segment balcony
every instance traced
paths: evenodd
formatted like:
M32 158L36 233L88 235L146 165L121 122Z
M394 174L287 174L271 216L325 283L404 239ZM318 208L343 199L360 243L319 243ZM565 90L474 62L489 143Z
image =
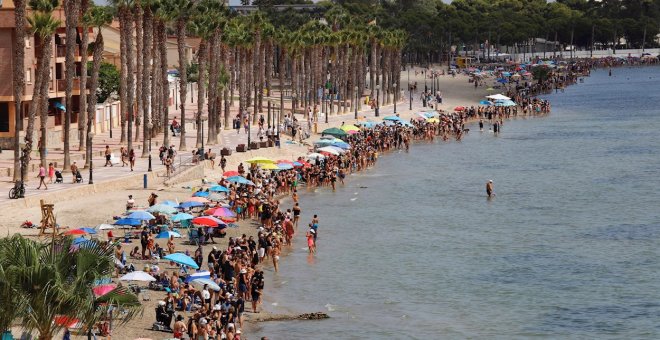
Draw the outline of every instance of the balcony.
M56 57L59 58L64 58L66 55L66 46L64 45L56 45ZM75 53L75 57L80 57L80 46L76 45L74 55Z
M65 92L66 88L66 80L64 79L57 79L57 91L60 92ZM80 90L80 79L78 78L74 78L73 81L73 91L75 91Z

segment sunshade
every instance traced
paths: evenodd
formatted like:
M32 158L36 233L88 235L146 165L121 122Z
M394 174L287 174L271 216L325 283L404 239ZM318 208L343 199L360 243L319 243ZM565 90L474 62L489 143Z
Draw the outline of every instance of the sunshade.
M321 147L330 145L334 143L334 141L329 139L321 139L319 140L314 142L313 144L316 146Z
M341 129L347 132L352 131L359 131L360 129L360 128L354 125L343 125L342 127L341 125Z
M116 228L112 225L108 224L99 224L101 225L97 226L98 230L107 230L114 229Z
M343 137L347 135L347 133L343 130L339 128L334 127L322 131L322 135L329 135L337 137Z
M118 286L115 284L104 284L102 285L96 286L92 288L94 295L98 297L105 295L115 289Z
M400 121L401 119L400 117L396 116L387 116L383 118L383 120L390 121Z
M223 177L227 177L238 176L240 175L238 171L227 171L223 173Z
M495 102L495 106L502 107L507 107L514 106L518 105L514 102L510 100L501 100L503 101L499 101Z
M180 238L181 236L182 235L177 232L171 231L161 231L156 237L157 239L164 238L168 239L172 236L176 238Z
M278 163L277 166L280 170L289 170L294 168L295 167L291 164L285 163Z
M190 283L192 281L196 279L202 279L206 278L206 279L210 278L210 272L208 271L200 271L202 272L197 272L192 274L185 278L184 282L186 283Z
M171 217L171 221L174 222L179 222L185 220L191 220L195 217L194 216L186 213L177 213Z
M204 206L204 203L193 201L188 201L180 204L179 207L184 208L188 208L199 207Z
M202 286L206 285L211 289L215 291L220 291L221 289L219 285L209 278L198 278L200 279L195 279L191 282L199 286L200 287L204 287Z
M208 203L209 201L209 200L203 197L192 197L188 199L183 203L187 202L191 202Z
M439 123L439 119L435 118L430 118L432 119L428 119L427 122L430 123Z
M143 271L135 271L128 273L118 279L121 281L157 281L154 277Z
M484 105L489 106L493 105L493 102L486 100L482 100L479 103L480 105Z
M271 163L267 163L269 164L261 164L261 169L266 170L280 170L280 168L277 164Z
M453 109L456 111L461 111L465 110L465 107L461 106L458 106Z
M198 225L211 227L226 226L226 224L222 221L212 216L201 216L193 219L192 222L193 224Z
M137 226L142 224L142 221L138 219L130 218L122 218L116 221L115 221L114 225L122 225Z
M255 184L251 181L241 176L234 176L227 178L227 182L228 181L232 183L237 183L242 184L253 185Z
M228 199L227 198L226 193L212 193L207 197L210 201L214 201L216 202L224 200Z
M213 211L208 211L206 212L211 214L210 215L217 217L235 217L236 213L225 207L217 207L219 208L209 209Z
M227 188L221 185L216 185L209 188L209 191L216 192L229 192L231 191Z
M267 163L274 163L274 161L270 159L263 157L254 157L245 161L247 163L260 163L258 164Z
M277 160L276 162L277 164L284 163L291 164L292 166L294 162L293 161L281 159L282 160Z
M494 100L508 100L512 99L501 94L497 94L493 95L490 95L485 97Z
M163 259L168 260L172 262L177 263L181 265L187 266L194 269L198 269L199 267L195 261L189 256L188 256L183 253L173 253L175 254L170 254L164 257Z
M312 160L317 158L321 159L325 159L325 156L319 153L311 153L307 155L307 159L312 159Z
M375 127L378 123L370 121L365 121L360 123L360 125L364 128L370 129Z
M329 146L336 147L347 150L351 148L349 144L344 142L334 142L336 143L331 143L333 144Z
M65 232L64 231L64 235L82 235L89 234L85 231L81 229L83 228L80 228L76 229L72 229Z
M198 191L193 194L193 197L201 197L205 198L209 196L209 192L203 191Z
M59 315L55 316L53 321L56 325L61 326L63 326L69 328L75 328L80 322L80 320L78 319L63 315Z
M178 206L178 203L174 201L170 200L167 200L160 203L160 204L169 206L174 207Z
M155 219L155 216L154 216L150 213L146 211L135 211L126 217L128 218L142 220L150 220Z
M153 206L148 208L147 211L153 213L169 214L173 214L177 212L177 209L172 206L164 204L160 203L162 204L157 204Z

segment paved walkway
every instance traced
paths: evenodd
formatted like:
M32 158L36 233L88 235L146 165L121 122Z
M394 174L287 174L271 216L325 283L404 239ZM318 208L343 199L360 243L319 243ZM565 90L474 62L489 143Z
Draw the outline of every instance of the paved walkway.
M94 137L93 150L93 179L95 183L113 180L123 177L146 173L148 168L148 158L140 158L142 141L133 142L138 158L133 172L128 166L122 168L121 164L105 167L103 153L105 146L109 145L114 154L119 157L120 141L120 129L114 128L112 140L107 132L98 134ZM26 198L50 192L63 190L88 183L89 175L89 169L82 169L84 162L82 152L77 151L77 145L75 145L76 150L71 152L71 158L78 163L84 180L82 184L72 184L72 175L68 172L64 173L64 183L57 183L48 184L48 190L35 190L39 183L35 172L29 173L26 185ZM236 134L236 130L222 130L218 137L219 145L205 145L205 150L210 148L219 156L221 148L227 147L233 150L239 144L247 144L247 136L241 127L240 133ZM178 151L175 165L184 165L189 162L196 143L196 130L190 128L196 124L189 124L187 130L186 142L188 151ZM339 126L341 122L354 123L354 111L342 115L335 114L328 117L329 124L325 124L325 114L319 114L318 132L332 126ZM164 135L161 134L152 139L152 170L164 175L164 167L158 159L158 148L162 143ZM14 185L10 176L0 177L0 203L9 201L8 192ZM0 154L0 167L12 166L13 156L13 151L7 150ZM62 168L63 151L59 150L49 150L48 161L58 161L58 169ZM377 120L374 111L366 105L361 106L369 109L358 112L358 117ZM380 107L380 118L393 114L394 105ZM192 121L197 104L188 104L186 117L188 121ZM397 104L397 112L403 112L408 111L409 105L406 97L405 101ZM252 141L257 141L258 126L254 125L250 130ZM178 148L180 138L178 134L176 138L170 137L170 144L174 144ZM417 101L413 100L413 109L421 109L416 104L422 104ZM176 116L180 119L176 112L170 112L170 117ZM34 156L32 163L39 162L38 158ZM206 139L207 126L204 126L204 135ZM282 141L286 140L287 136L281 136ZM306 129L306 121L301 123ZM263 117L267 117L265 111ZM302 118L300 114L296 117Z

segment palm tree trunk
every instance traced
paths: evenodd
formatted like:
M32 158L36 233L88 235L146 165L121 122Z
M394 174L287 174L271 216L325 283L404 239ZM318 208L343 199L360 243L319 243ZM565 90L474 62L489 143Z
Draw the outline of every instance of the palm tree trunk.
M198 102L197 113L196 111L195 116L197 127L197 131L196 146L197 148L201 147L202 141L202 123L201 118L202 112L204 108L204 103L206 91L205 87L206 81L206 69L208 48L208 44L206 40L202 39L199 46L198 53L199 76L198 85Z
M137 60L142 64L141 70L138 68L138 74L141 72L141 85L138 81L138 87L142 85L141 93L143 125L143 135L142 152L141 157L144 158L148 157L148 142L147 137L150 132L148 127L149 123L154 123L150 118L151 111L154 107L148 103L150 98L154 104L154 97L152 91L151 78L154 84L157 73L153 72L157 66L155 62L151 64L152 56L152 43L154 40L154 35L155 27L153 14L150 8L146 6L143 11L142 22L142 27L141 29L136 26L136 36L139 36L138 32L142 29L143 33L142 46L142 51L137 50L136 53ZM138 108L137 115L139 116L140 112ZM139 130L137 123L136 124L136 130ZM142 58L138 57L141 52Z
M79 0L65 0L64 4L66 20L66 42L65 71L66 85L65 90L66 106L64 124L64 144L63 148L64 156L64 170L70 168L70 141L71 115L73 108L73 101L72 96L73 86L73 82L75 75L75 65L74 67L75 49L77 44L76 37L76 29L78 25L78 20L80 13L79 5ZM46 140L44 137L46 132L42 132L42 144L45 144ZM45 164L45 154L41 159Z
M159 112L159 118L157 124L158 132L163 132L166 134L168 129L167 126L169 118L169 95L170 91L167 72L168 68L167 59L167 48L166 44L167 38L167 31L164 22L159 22L159 36L160 68L161 66L160 78L161 102L162 106ZM155 132L152 132L152 137L155 137Z
M78 150L81 151L85 150L86 146L86 142L87 108L87 70L89 39L88 27L83 24L82 26L80 51L81 57L80 87L79 104L79 109L80 113L78 119L78 132L79 146ZM81 0L80 13L84 14L88 11L89 4L89 0ZM85 167L88 167L88 161L86 156L85 159Z
M20 133L23 124L22 99L25 88L25 42L26 10L25 0L14 0L15 37L13 55L13 66L12 70L13 80L13 88L15 112L14 143L14 163L13 180L18 181L22 170L20 164Z
M99 29L95 39L93 57L93 63L89 88L91 93L95 93L98 86L99 72L102 59L102 54L104 46L104 42L101 29ZM87 136L86 141L87 145L86 149L87 155L86 160L92 160L92 140L91 133L96 109L97 99L96 95L91 95L89 105L87 108Z
M207 115L208 125L207 144L213 144L213 136L215 133L217 94L218 72L217 67L218 66L216 61L218 57L216 48L217 42L217 37L215 33L209 38L209 42L207 46L207 61L209 70L208 93Z
M187 96L187 87L188 83L187 78L187 68L188 62L185 50L186 28L186 22L185 18L180 16L176 22L176 26L177 46L180 69L179 76L180 84L179 88L181 120L180 142L179 149L182 150L186 150L185 131L185 107ZM164 133L164 145L168 146L168 128ZM165 124L169 124L169 122L166 118Z
M50 62L50 58L52 51L52 36L49 36L48 39L44 39L42 42L43 65L42 66L43 70L42 81L39 86L39 88L35 87L35 91L39 91L39 95L37 100L33 100L32 106L40 112L40 125L41 139L42 141L40 151L40 161L45 164L46 160L46 152L47 142L46 138L47 134L47 126L48 114L47 107L49 83Z
M127 48L127 36L131 33L126 26L126 18L123 7L119 9L120 39L120 61L121 65L120 72L120 87L119 91L120 101L120 120L121 132L120 143L126 143L126 124L129 110L128 107L128 73L127 68L128 60L125 52ZM112 129L111 125L110 129Z
M158 114L161 110L161 107L163 103L161 87L161 78L160 74L161 70L161 63L159 49L151 53L151 68L147 74L151 77L149 93L150 101L150 107L145 118L145 125L150 122L152 127L150 130L147 126L145 130L145 139L153 135L154 131L157 131L158 125L159 123ZM156 20L152 16L151 36L150 36L153 48L154 48L160 44L158 29L160 22ZM148 154L148 141L147 139L144 149L147 149L147 156Z
M135 123L136 128L135 135L135 141L139 140L141 120L140 114L148 105L144 99L145 95L143 91L144 85L144 81L145 63L144 61L145 53L144 41L146 32L143 30L145 12L139 4L135 8L134 13L136 48L136 94L135 98L136 104L136 109L137 113ZM143 153L142 157L145 157Z
M127 123L127 147L129 151L133 149L132 128L134 116L135 115L134 102L135 85L133 75L134 75L133 50L133 27L130 9L124 7L124 13L126 25L126 50L124 51L127 59L127 104L128 108Z

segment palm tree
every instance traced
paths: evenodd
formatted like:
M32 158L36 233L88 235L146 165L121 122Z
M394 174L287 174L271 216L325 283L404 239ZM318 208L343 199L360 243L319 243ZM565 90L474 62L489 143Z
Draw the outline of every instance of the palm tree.
M70 136L71 114L73 107L72 90L73 92L73 82L75 75L75 49L77 45L77 35L78 19L80 15L80 0L64 0L64 9L66 20L66 44L65 67L65 77L66 81L65 94L65 107L66 105L64 124L64 145L63 149L64 155L64 169L69 169L70 165ZM45 163L45 155L42 157L44 165ZM43 139L41 144L45 144L45 139Z
M133 147L132 124L135 112L134 107L134 93L135 91L133 59L133 14L134 0L113 0L112 2L117 9L120 27L120 44L121 74L120 85L121 119L121 143L127 142L127 146L130 151Z
M111 7L103 7L93 6L83 15L83 23L84 27L96 27L97 31L93 47L93 62L89 88L90 94L90 101L87 110L86 158L88 161L92 159L92 141L91 132L94 121L94 117L96 109L97 100L96 91L98 87L99 73L100 67L102 60L102 54L104 46L104 42L101 27L112 22L113 14Z
M37 110L41 108L41 136L42 140L40 153L42 162L45 163L45 141L47 114L46 107L39 108L48 100L48 86L50 66L50 58L52 50L52 38L56 29L60 26L61 22L53 18L52 12L59 4L57 0L30 0L29 5L33 11L32 15L28 18L31 28L31 32L35 37L35 46L40 46L40 51L37 62L36 76L32 102L30 107L28 125L25 137L25 147L23 157L23 165L22 174L24 178L27 178L27 165L29 161L32 148L34 128L34 122Z
M198 106L197 111L195 114L195 119L197 126L196 148L201 147L202 141L202 124L201 115L204 108L204 103L206 91L205 87L208 75L206 70L207 64L208 51L207 47L211 31L206 13L204 3L196 9L198 10L193 19L190 23L189 28L192 34L200 38L200 42L197 54L197 61L199 73L198 86Z
M17 235L0 240L0 282L9 283L9 291L20 308L15 310L15 318L20 320L24 328L29 331L37 330L40 340L50 340L63 326L52 321L58 316L74 319L81 319L89 325L100 317L104 309L101 305L112 305L128 312L121 321L125 322L139 315L141 311L139 299L127 289L120 287L106 295L96 298L93 289L96 280L110 276L114 270L113 246L103 245L93 240L79 246L74 246L72 238L54 239L49 245Z
M143 5L141 1L136 1L133 12L135 24L136 57L136 92L135 96L136 110L137 113L135 119L135 141L139 140L140 131L139 127L142 120L140 115L143 111L146 104L143 99L143 89L144 83L143 79L144 65L144 41L143 18L144 16ZM143 152L146 150L143 146Z
M78 135L79 141L79 151L81 151L85 148L86 144L85 132L86 130L87 96L87 66L88 58L89 38L88 27L83 20L80 28L82 32L81 37L80 51L81 57L81 61L79 101L79 108L78 127L79 131ZM87 12L90 4L90 0L81 0L80 9L80 13L84 16ZM87 157L85 167L89 166Z
M153 12L155 5L153 1L147 0L141 0L140 5L143 14L142 19L142 51L137 52L142 54L142 58L137 57L138 63L142 63L141 70L141 85L141 96L140 100L142 101L143 134L142 155L143 158L148 157L148 141L147 136L150 132L148 128L148 122L151 122L150 115L153 108L148 102L150 96L153 102L155 99L151 93L151 89L150 80L153 79L155 84L156 73L150 73L150 66L157 66L151 64L152 54L152 45L154 38L154 17ZM137 115L141 113L138 110Z
M13 87L15 111L14 151L14 166L13 177L14 181L18 181L20 177L19 171L22 171L20 164L20 130L22 130L23 121L22 116L22 98L24 93L25 81L25 52L26 20L26 4L25 0L14 0L15 40L15 44L13 50L13 65L12 69L13 75Z
M173 5L174 13L173 13L176 19L175 23L175 27L177 42L178 59L179 69L179 79L180 83L179 89L181 117L181 133L179 150L186 150L185 135L185 104L187 96L187 87L188 83L187 74L187 67L188 63L187 56L185 52L186 36L186 25L189 18L192 7L192 2L185 0L174 0ZM164 131L164 140L163 145L169 145L169 131L167 127ZM169 118L166 114L164 118L164 122L166 126L169 122Z

